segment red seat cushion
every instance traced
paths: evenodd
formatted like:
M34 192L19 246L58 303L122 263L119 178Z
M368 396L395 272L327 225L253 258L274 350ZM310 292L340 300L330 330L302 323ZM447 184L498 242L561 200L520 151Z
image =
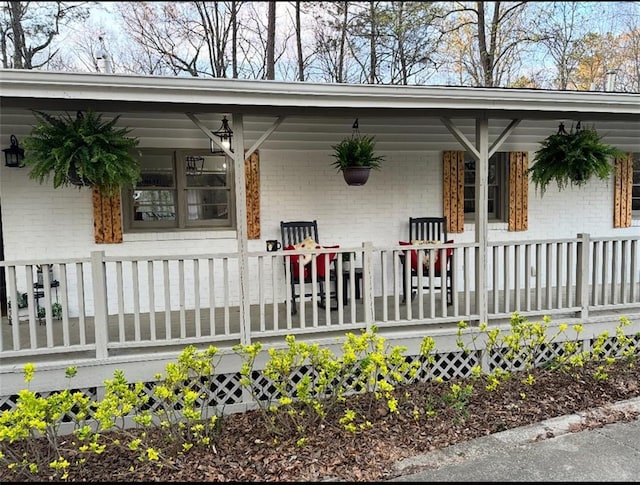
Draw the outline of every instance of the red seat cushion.
M413 270L417 270L418 264L418 255L416 250L411 250L410 253L411 263L411 267ZM399 241L399 244L403 246L408 246L412 245L411 242L407 241ZM406 259L406 254L407 252L405 250L405 257Z
M292 273L295 279L299 279L299 259L302 255L291 255L289 259L292 269ZM304 277L307 278L308 274L308 266L304 264L303 269L304 273ZM286 247L285 246L284 250L293 250L297 249L292 245L290 245Z
M439 256L435 263L434 268L437 273L439 273L441 269L440 263L442 258L440 257ZM447 248L446 251L446 262L448 262L451 257L453 253L453 248ZM444 242L448 244L450 243L454 243L454 240L451 239Z
M317 270L317 274L319 278L324 278L326 274L325 269L326 269L325 265L328 261L328 268L330 268L331 263L336 257L336 253L334 252L319 254L316 259ZM317 248L322 248L326 249L333 248L339 248L339 244L334 246L317 246Z
M410 250L411 264L411 268L416 272L418 268L418 254L417 250ZM437 274L439 274L441 269L441 262L440 253L441 249L437 249L438 256L434 264L434 269ZM450 257L453 253L453 248L446 248L446 257L448 262ZM406 246L410 246L413 244L408 241L399 241L399 245ZM447 240L446 243L453 243L453 240ZM428 269L427 265L424 269ZM406 256L406 250L405 253Z
M330 253L326 253L320 254L315 258L318 278L324 278L326 274L325 269L325 260L328 259L329 265L336 257L335 251ZM290 262L292 266L292 273L295 279L299 279L300 274L299 259L302 255L292 255L290 258ZM310 263L303 265L304 280L311 278L311 270ZM339 248L339 245L333 246L324 246L317 245L316 249L325 248ZM284 248L284 250L292 250L296 249L292 244Z

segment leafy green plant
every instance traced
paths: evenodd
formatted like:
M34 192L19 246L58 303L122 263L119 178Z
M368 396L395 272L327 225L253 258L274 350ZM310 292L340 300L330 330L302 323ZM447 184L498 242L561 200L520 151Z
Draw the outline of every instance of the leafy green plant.
M375 155L375 143L374 136L361 135L343 139L340 143L332 146L334 152L332 155L336 160L331 164L340 171L342 171L347 168L356 167L362 167L374 169L380 169L382 160L384 162L384 156Z
M356 257L354 252L345 252L341 254L341 258L343 262L350 262L351 260L352 255L355 262L355 257Z
M119 128L115 126L121 116L115 117L109 121L103 121L102 115L90 110L84 112L78 111L74 117L66 113L58 118L41 111L33 110L37 121L30 135L24 138L25 155L24 164L31 168L29 177L43 184L52 176L54 188L76 185L94 186L104 195L114 195L122 187L133 187L140 178L140 164L131 151L139 142L137 138L127 136L130 131L128 128Z
M28 307L28 296L26 292L21 292L19 293L18 294L18 307L19 309Z
M60 303L56 302L52 304L52 317L56 319L58 319L62 318L62 306Z
M468 407L469 401L473 394L473 386L469 384L461 385L457 383L453 383L450 387L450 392L446 393L443 397L446 404L449 405L456 414L456 418L464 421L468 416Z
M192 345L185 348L178 357L177 363L170 363L166 365L165 375L155 375L156 381L152 394L159 404L155 412L162 428L166 434L166 441L179 444L186 451L195 445L213 448L211 437L218 430L220 425L219 416L214 413L210 415L211 410L208 404L216 401L215 389L212 385L215 380L215 372L220 359L220 354L218 348L211 346L204 350L198 350ZM203 383L202 387L198 387L195 383Z
M60 428L66 415L73 409L75 413L74 425L82 426L89 413L90 399L79 392L73 392L68 389L45 396L28 389L23 389L18 394L18 406L13 410L0 413L0 464L13 471L16 477L24 479L35 475L48 468L54 469L61 475L57 478L65 479L69 463L63 456L66 450L65 441L61 436ZM29 362L24 368L24 379L27 384L34 378L35 366ZM77 373L76 367L68 367L65 371L65 378L72 379ZM44 448L38 445L40 440L46 440L48 447Z
M542 141L540 149L535 152L534 164L528 171L537 189L543 195L549 184L554 180L561 191L570 185L584 186L592 177L597 177L602 180L607 180L613 169L610 159L624 156L623 151L602 142L601 137L594 128L580 128L580 123L578 123L574 132L573 128L567 134L561 122L558 132L549 136Z
M52 304L51 308L52 312L52 316L54 319L58 319L62 318L62 304L56 302ZM46 314L46 310L45 307L40 306L39 308L38 306L38 318L41 319L45 318Z

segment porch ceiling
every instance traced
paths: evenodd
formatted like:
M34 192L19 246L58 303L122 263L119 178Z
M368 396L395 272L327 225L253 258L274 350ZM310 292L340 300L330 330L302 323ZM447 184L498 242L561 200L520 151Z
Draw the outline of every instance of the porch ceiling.
M73 73L17 70L0 70L1 105L5 108L16 108L72 111L91 107L102 112L227 113L240 112L253 115L270 115L334 117L399 117L521 119L635 120L640 121L640 93L556 91L494 88L472 88L437 86L400 86L327 84L263 81Z
M361 132L376 136L379 149L385 151L435 151L460 149L460 145L442 122L439 116L419 116L415 113L411 116L401 117L389 112L372 117L359 111L340 116L306 114L288 116L263 144L260 149L280 150L329 151L331 146L351 133L354 118L359 118ZM137 111L120 110L116 113L121 116L120 123L133 129L132 134L140 138L142 147L167 148L209 148L209 141L183 111ZM564 122L567 129L584 119L580 116L570 117L563 113L562 117L550 119L524 119L508 138L503 150L537 150L539 141L557 130L559 122ZM609 121L599 120L593 123L608 142L624 150L636 152L640 151L640 121ZM7 108L3 106L0 122L0 135L8 137L10 133L21 139L30 133L34 122L33 114L25 108ZM247 146L251 145L271 127L276 118L272 115L252 115L244 116L244 133ZM475 138L475 120L471 117L454 119L456 125L470 140ZM489 122L489 137L492 142L510 122L509 118L495 118ZM198 118L211 129L218 129L223 113L199 113ZM50 112L60 111L39 107ZM67 106L66 110L74 111Z

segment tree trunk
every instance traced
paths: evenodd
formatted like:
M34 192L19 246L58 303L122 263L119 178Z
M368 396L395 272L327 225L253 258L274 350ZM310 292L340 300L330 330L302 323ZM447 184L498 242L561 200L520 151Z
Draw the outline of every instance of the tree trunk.
M232 35L232 77L237 80L238 76L238 66L237 49L238 45L237 38L238 31L237 14L237 10L238 8L236 0L233 0L231 4L231 13Z
M304 71L304 67L302 47L301 30L301 22L300 1L296 1L295 4L296 33L295 31L298 59L299 81L305 81Z
M339 83L345 82L344 76L345 54L347 35L348 7L348 2L342 2L343 14L343 21L341 27L340 47L339 52L338 66L337 73L337 77L336 81Z
M376 84L377 58L376 52L377 30L377 19L375 5L373 1L370 4L370 67L369 84Z
M266 69L266 79L271 80L275 80L275 60L274 56L275 46L275 35L276 1L269 1L268 12L267 50Z

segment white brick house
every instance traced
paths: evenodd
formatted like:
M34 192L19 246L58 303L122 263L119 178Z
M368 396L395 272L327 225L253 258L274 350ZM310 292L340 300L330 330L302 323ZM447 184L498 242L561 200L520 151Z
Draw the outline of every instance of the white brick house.
M59 265L100 252L111 259L186 257L209 254L234 254L238 264L228 271L232 278L216 284L219 292L229 291L228 305L238 306L242 341L253 320L248 316L250 306L260 303L259 291L271 280L271 266L258 276L259 258L267 239L280 239L280 220L317 220L322 244L338 244L343 248L392 248L408 238L407 222L410 216L441 216L445 213L443 152L475 149L478 153L474 205L479 209L465 215L463 228L448 231L455 243L474 248L469 266L457 269L461 280L473 273L470 287L459 291L476 291L473 302L477 309L440 315L445 323L467 318L488 320L487 298L476 296L492 283L489 244L500 242L519 244L576 238L578 234L631 241L629 274L632 290L621 308L633 307L633 313L640 313L640 266L637 241L640 237L640 213L634 209L627 227L614 227L615 180L590 182L586 187L560 191L551 185L542 198L531 184L528 188L527 230L509 231L508 201L503 201L504 211L497 218L488 213L486 188L490 148L498 140L497 152L526 152L530 164L541 140L558 129L560 121L568 127L577 122L595 126L606 142L632 155L635 164L634 199L638 204L640 159L640 95L631 93L538 91L520 89L338 85L219 79L174 78L0 70L0 145L8 147L11 134L21 139L29 134L34 120L31 108L59 114L92 108L108 117L120 115L119 126L128 126L140 141L139 149L179 154L202 153L210 150L209 132L217 129L223 116L227 116L234 132L234 157L229 157L232 217L228 226L155 229L135 227L129 193L122 196L122 243L97 243L94 236L94 215L91 190L40 185L28 178L28 169L0 167L3 259L7 267L45 261ZM373 172L366 186L349 187L331 165L331 146L350 134L355 117L362 133L376 136L378 151L386 157L381 170ZM110 277L107 286L109 295L124 289L123 311L116 299L108 299L106 314L148 312L151 303L164 309L163 294L152 301L132 296L136 287L145 295L151 280L142 274L136 284L127 268L122 283ZM251 197L258 195L258 236L248 237L248 225L244 163L237 147L259 151L259 188ZM199 308L194 296L195 276L190 262L182 280L170 282L171 311ZM80 314L76 275L70 271L67 283L68 318ZM381 295L385 285L381 265L366 270L373 298ZM272 269L279 291L274 300L286 299L282 264L275 264ZM395 319L366 308L361 321L368 324ZM86 316L95 316L94 293L87 289L83 303ZM7 346L10 359L29 354L29 349ZM15 279L18 292L29 284L19 273ZM430 324L430 317L414 317L408 319ZM156 267L155 282L164 278ZM134 347L123 336L117 341ZM549 268L525 268L535 273ZM364 252L358 254L359 264L363 264ZM206 296L205 284L197 290Z

